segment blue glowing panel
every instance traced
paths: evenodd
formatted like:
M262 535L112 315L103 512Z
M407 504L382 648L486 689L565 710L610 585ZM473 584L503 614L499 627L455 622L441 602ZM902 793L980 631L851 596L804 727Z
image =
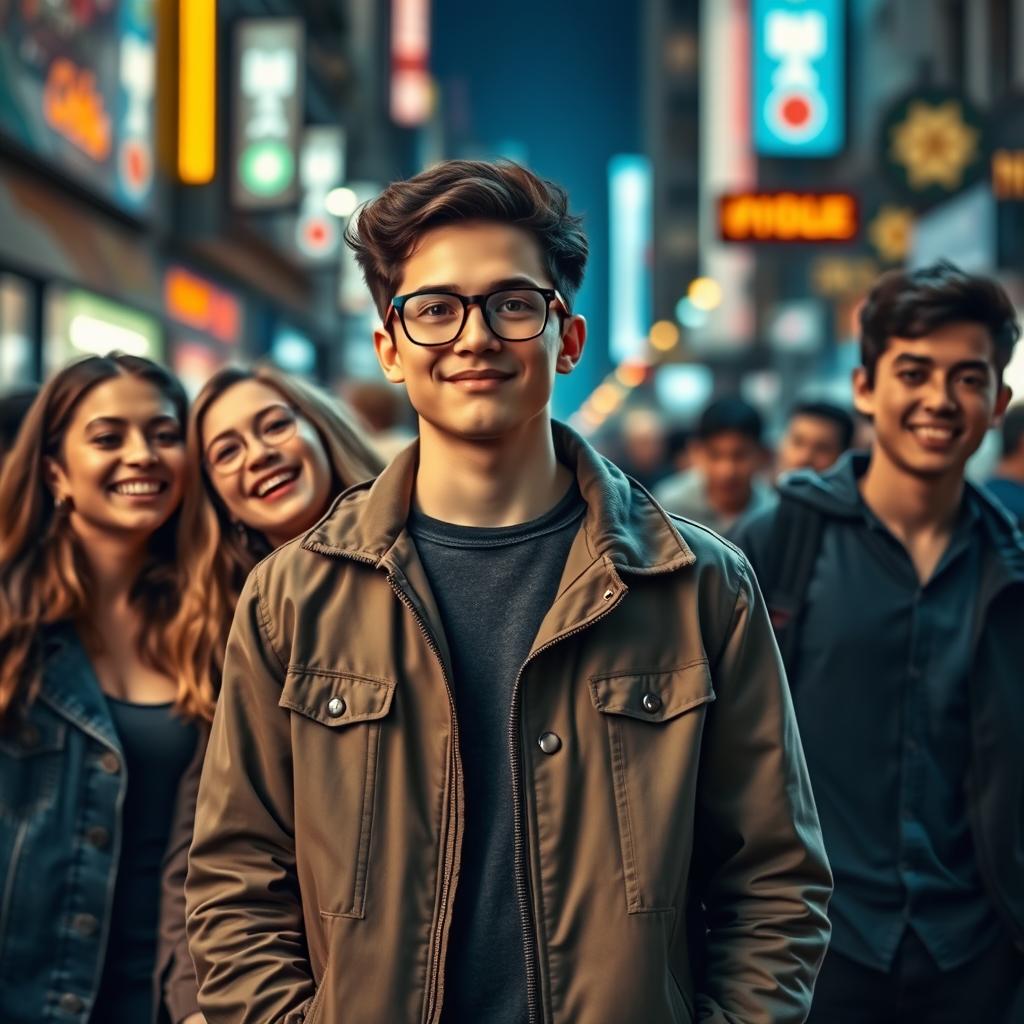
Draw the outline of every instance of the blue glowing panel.
M752 47L753 81L752 114L755 152L764 156L795 157L825 157L837 154L845 145L845 13L843 0L752 0Z
M616 363L640 357L646 352L652 302L650 259L653 228L652 219L652 171L650 161L641 155L620 155L612 158L609 164L610 237L609 314L609 348L611 359Z

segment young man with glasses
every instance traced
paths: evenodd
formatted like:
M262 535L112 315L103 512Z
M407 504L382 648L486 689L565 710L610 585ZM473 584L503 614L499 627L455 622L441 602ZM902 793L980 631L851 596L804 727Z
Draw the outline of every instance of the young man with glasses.
M383 319L374 344L387 380L404 385L419 417L420 437L375 482L346 491L319 525L257 566L239 603L202 790L188 886L191 940L208 1020L219 1021L619 1024L691 1021L802 1022L828 935L829 874L786 688L764 606L743 557L708 530L672 517L548 412L555 376L574 370L587 334L571 303L583 276L588 245L563 191L513 164L451 162L391 186L362 212L352 241Z

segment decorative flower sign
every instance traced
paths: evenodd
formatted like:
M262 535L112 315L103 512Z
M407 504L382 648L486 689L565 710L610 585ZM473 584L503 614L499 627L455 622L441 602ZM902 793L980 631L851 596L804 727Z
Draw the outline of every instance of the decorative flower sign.
M986 133L983 118L964 97L947 90L931 89L905 97L893 105L883 122L881 137L881 160L892 182L907 201L918 207L926 207L951 196L980 180L986 169Z

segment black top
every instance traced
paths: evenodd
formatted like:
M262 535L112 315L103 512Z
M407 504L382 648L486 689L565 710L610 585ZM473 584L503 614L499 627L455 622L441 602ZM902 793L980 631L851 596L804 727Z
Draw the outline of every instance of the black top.
M194 756L198 735L196 726L174 715L171 704L133 704L105 697L124 753L128 785L122 812L122 839L110 927L100 991L90 1020L98 1024L142 1024L150 1019L159 917L162 861L168 844L180 780Z
M509 727L512 687L543 619L554 600L566 559L586 506L575 483L562 500L544 516L525 524L498 528L474 528L442 523L413 510L408 524L440 611L452 659L453 687L465 781L465 821L460 872L449 940L443 1023L484 1022L491 1024L521 1024L528 1018L522 928L515 892L514 819L510 770Z
M973 659L972 632L986 540L974 500L966 499L948 547L930 579L922 586L908 552L863 502L856 481L867 462L851 462L817 482L818 499L829 517L809 586L791 680L797 717L836 889L831 901L832 949L873 969L888 971L906 927L913 928L941 969L950 970L984 951L999 931L994 910L984 892L969 824L965 789L971 749L968 679Z

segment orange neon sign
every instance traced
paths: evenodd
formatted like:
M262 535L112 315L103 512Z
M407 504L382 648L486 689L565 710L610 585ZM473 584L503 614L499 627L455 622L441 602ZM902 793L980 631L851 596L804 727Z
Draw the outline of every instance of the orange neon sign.
M721 196L719 202L719 228L723 241L754 243L761 242L843 242L853 240L859 232L859 214L857 201L851 194L838 192L814 193L784 192L754 192L734 193Z
M44 118L53 129L97 162L103 162L109 157L112 145L112 133L110 119L104 106L103 98L96 86L95 76L91 71L78 67L67 58L57 58L51 65L44 88L43 103Z
M1024 199L1024 150L997 149L993 155L991 166L993 192L998 200L1017 200Z
M180 323L205 332L228 344L236 344L240 339L242 312L239 302L233 295L180 267L172 267L166 271L164 286L165 305L169 315Z

